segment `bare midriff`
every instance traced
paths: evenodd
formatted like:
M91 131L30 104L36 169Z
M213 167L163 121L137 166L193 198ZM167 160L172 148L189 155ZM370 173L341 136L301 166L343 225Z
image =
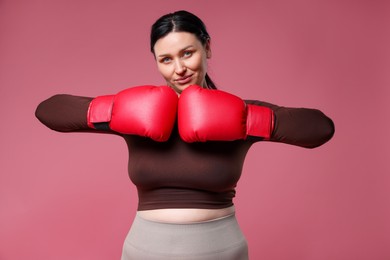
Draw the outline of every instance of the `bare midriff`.
M205 222L214 220L228 216L234 214L235 210L234 206L229 207L221 209L196 209L192 208L188 209L165 209L145 210L137 212L138 216L148 220L153 221L167 223L175 223L180 224L201 222Z

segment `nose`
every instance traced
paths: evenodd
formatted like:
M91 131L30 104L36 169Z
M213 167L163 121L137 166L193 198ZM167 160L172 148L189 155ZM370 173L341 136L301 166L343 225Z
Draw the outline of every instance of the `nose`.
M185 74L186 68L182 61L181 60L177 60L175 63L175 73L179 75L182 75L184 72Z

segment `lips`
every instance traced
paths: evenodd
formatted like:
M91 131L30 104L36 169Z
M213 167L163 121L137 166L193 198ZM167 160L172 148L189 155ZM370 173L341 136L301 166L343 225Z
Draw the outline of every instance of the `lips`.
M190 82L192 78L192 75L187 75L189 76L180 77L182 78L175 79L175 83L176 82L179 84L186 84Z

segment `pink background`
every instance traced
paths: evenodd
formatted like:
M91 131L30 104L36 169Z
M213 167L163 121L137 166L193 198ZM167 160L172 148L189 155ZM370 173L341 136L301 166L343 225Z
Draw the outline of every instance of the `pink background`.
M136 208L136 192L127 175L127 149L123 140L115 136L94 134L63 134L48 130L33 115L38 102L56 93L92 96L115 93L127 87L144 84L164 84L149 52L148 39L150 26L161 14L180 9L192 11L204 20L211 34L213 57L210 62L210 74L220 88L245 98L263 100L280 105L319 108L334 120L337 132L330 142L314 150L273 143L256 144L249 152L235 202L238 209L238 218L249 242L251 259L284 260L337 260L390 259L389 94L390 72L390 1L287 1L196 1L178 0L108 1L86 0L76 1L0 0L0 103L2 121L0 140L0 260L25 259L96 259L119 259L124 238L131 224Z

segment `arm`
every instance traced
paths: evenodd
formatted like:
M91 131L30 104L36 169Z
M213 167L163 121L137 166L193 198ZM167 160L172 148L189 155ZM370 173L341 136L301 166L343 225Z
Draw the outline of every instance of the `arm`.
M176 117L178 95L168 86L145 86L134 87L125 89L114 95L99 96L94 98L65 95L56 95L42 102L38 107L36 111L37 118L50 129L61 132L100 132L133 135L138 135L151 138L156 141L167 141L172 131Z
M39 104L35 112L35 116L39 119L39 121L49 128L55 131L62 132L101 132L88 127L87 118L88 109L91 101L94 99L90 97L85 97L69 95L65 94L57 94L45 100Z
M306 108L294 108L282 107L272 104L264 102L251 100L246 100L246 104L252 104L271 108L274 113L274 129L270 138L269 141L278 142L309 148L314 148L322 145L331 139L335 130L334 124L332 120L319 110Z
M179 133L182 139L187 142L226 141L238 140L242 139L254 142L264 140L278 142L295 145L308 148L313 148L321 145L328 141L333 135L334 131L334 126L332 121L319 110L303 108L289 108L281 107L268 103L250 100L245 101L238 97L229 93L223 91L206 89L195 85L187 88L182 92L179 100L178 111L178 123Z

